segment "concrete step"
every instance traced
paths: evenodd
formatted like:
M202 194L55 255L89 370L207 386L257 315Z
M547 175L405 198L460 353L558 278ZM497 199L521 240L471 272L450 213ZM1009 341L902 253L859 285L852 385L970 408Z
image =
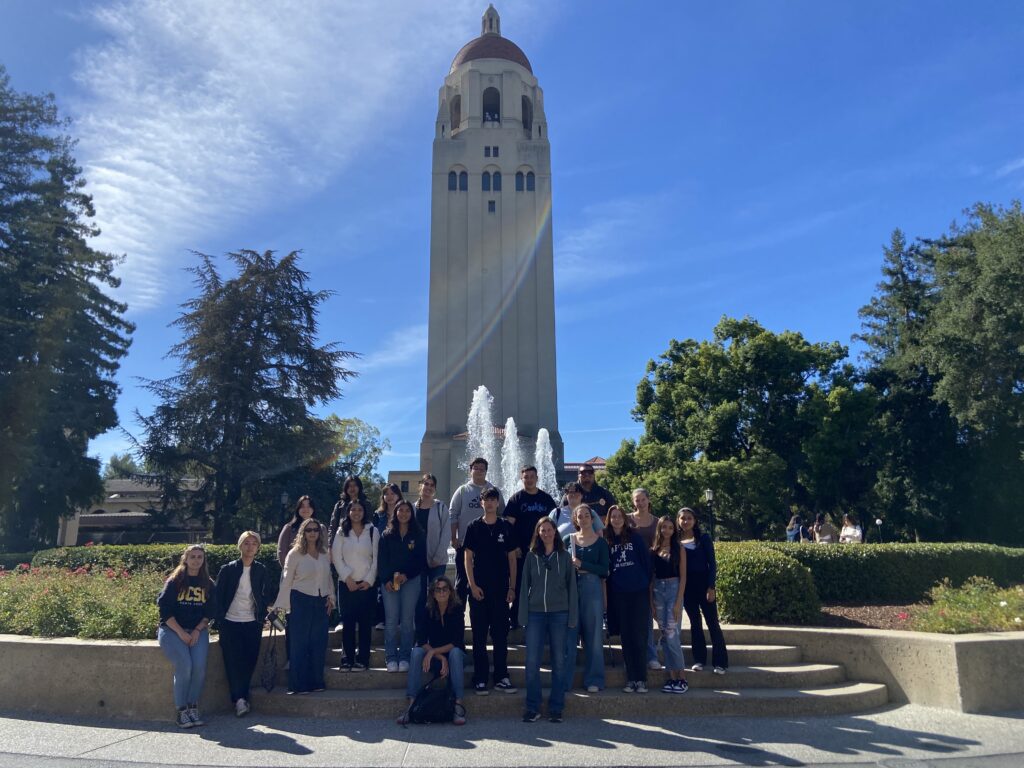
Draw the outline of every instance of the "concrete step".
M811 715L828 715L868 710L883 706L888 702L887 688L882 684L845 682L829 685L800 688L739 688L729 687L696 689L682 695L671 695L655 690L647 694L628 694L616 689L594 694L575 692L567 694L565 712L566 717L614 718L674 715L679 716L701 716L716 715L781 717ZM282 687L268 694L261 689L252 690L254 712L287 716L340 719L357 718L395 718L405 709L404 692L399 690L333 690L307 695L287 695ZM499 718L516 719L522 714L526 695L521 691L516 694L467 695L465 702L468 718ZM721 682L729 684L728 675ZM530 727L526 723L514 727Z
M703 672L688 672L686 676L691 688L714 688L726 685L730 688L800 688L827 685L844 681L846 677L842 666L831 664L793 664L778 666L731 666L726 676L713 675L709 669ZM368 671L344 673L330 668L326 674L327 688L341 690L405 690L407 673L389 673L381 668L372 668ZM627 682L624 667L606 667L605 674L606 688L622 688ZM526 682L525 666L509 665L510 682L521 688L525 688ZM648 671L649 685L659 686L664 682L665 673L661 671ZM572 687L583 689L583 671L577 667ZM550 669L541 667L542 685L549 686L551 678ZM287 686L287 672L281 670L278 676L278 685Z
M730 664L742 666L775 666L801 662L802 656L799 647L784 645L742 645L728 646ZM605 666L621 666L623 662L621 645L604 645ZM526 649L524 645L509 645L507 662L511 665L526 665ZM384 649L375 644L371 651L370 668L383 668L385 664ZM342 653L340 649L328 649L327 662L329 667L336 667L340 664ZM690 646L683 645L684 658L689 666L692 662L693 657ZM466 647L471 663L472 651L471 645ZM283 647L279 650L281 660L285 658ZM549 659L546 651L542 661Z

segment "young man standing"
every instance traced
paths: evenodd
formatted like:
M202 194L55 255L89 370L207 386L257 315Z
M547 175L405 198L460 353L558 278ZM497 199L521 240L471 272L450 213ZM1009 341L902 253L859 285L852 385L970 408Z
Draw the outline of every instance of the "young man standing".
M465 538L469 525L483 515L481 495L485 490L497 490L486 478L488 463L483 457L477 457L470 462L470 481L459 487L453 495L449 507L449 519L451 534L451 545L456 554L456 591L465 606L470 589L465 571L464 546ZM499 491L498 500L499 515L504 506Z
M529 548L535 526L538 520L547 515L555 508L555 503L551 496L537 486L538 474L534 466L526 466L521 469L520 473L524 488L511 496L505 506L504 517L512 525L517 547L517 584L521 584L525 556ZM519 594L517 589L511 612L510 619L511 629L518 628Z
M493 651L493 677L495 690L511 693L518 691L509 680L507 662L507 639L509 628L509 607L515 598L516 588L516 545L512 526L505 520L498 517L500 494L496 488L488 488L481 494L484 514L468 526L464 546L465 569L470 591L469 600L474 662L474 690L477 695L489 694L487 683L489 667L486 641L489 633Z

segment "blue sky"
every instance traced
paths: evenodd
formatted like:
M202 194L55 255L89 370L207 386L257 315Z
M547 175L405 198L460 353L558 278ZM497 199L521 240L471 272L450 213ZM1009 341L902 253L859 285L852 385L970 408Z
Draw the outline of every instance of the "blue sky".
M1024 5L1016 2L668 2L549 2L498 2L503 33L524 49L543 88L552 148L560 425L568 461L612 453L623 438L640 434L629 413L643 366L674 338L706 338L721 315L751 315L773 330L796 329L812 340L849 340L879 277L882 247L897 226L911 237L938 235L976 200L1002 204L1024 195ZM178 337L168 326L193 288L182 268L195 262L188 249L217 254L237 248L301 250L315 287L337 291L321 313L322 338L363 354L357 379L324 411L363 418L381 429L394 448L380 469L415 468L424 420L431 147L438 89L458 48L477 34L486 2L256 2L4 0L0 4L0 58L19 91L53 91L80 141L78 151L104 232L96 245L126 255L121 293L139 330L120 372L122 425L137 434L133 411L153 407L136 377L163 377L175 369L162 355ZM119 432L96 439L91 450L104 458L128 445Z

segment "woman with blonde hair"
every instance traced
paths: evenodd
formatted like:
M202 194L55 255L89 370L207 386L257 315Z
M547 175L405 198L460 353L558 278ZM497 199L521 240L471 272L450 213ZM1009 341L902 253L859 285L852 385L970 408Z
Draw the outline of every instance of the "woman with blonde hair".
M303 694L325 690L324 672L328 635L328 620L334 605L334 588L326 546L326 529L312 516L301 524L292 546L286 558L275 608L289 613L290 638L288 680L290 693Z
M258 658L263 624L266 613L266 594L269 581L266 568L256 559L261 543L260 534L250 530L242 533L238 540L239 558L224 565L218 574L216 582L217 627L231 699L239 718L250 712L250 683Z
M174 667L173 686L176 724L183 729L204 725L199 713L198 704L205 681L209 641L208 625L216 613L214 585L209 575L205 550L202 545L194 544L185 548L179 563L166 579L157 601L160 615L158 634L159 645Z

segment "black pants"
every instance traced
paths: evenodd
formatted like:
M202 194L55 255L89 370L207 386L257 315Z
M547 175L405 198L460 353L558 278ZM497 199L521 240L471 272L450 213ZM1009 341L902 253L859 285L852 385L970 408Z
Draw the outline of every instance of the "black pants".
M232 702L250 698L250 683L258 660L261 638L261 622L255 621L241 623L225 620L219 621L219 642L222 653Z
M456 577L455 584L456 592L465 607L468 601L469 587L468 578L465 571L464 548L460 546L456 551L455 559L456 571Z
M609 619L613 614L621 639L623 656L628 681L647 681L647 642L648 630L652 625L649 590L622 592L609 589Z
M515 591L515 598L512 604L510 615L510 628L514 629L519 626L518 619L519 615L520 595L520 591L517 587ZM517 586L522 584L524 567L525 561L525 557L521 557L517 559Z
M491 639L493 655L493 681L496 683L508 676L507 657L507 639L509 628L509 605L505 600L507 591L499 588L484 588L484 599L479 601L469 597L470 622L472 631L474 672L473 677L474 685L487 682L489 667L486 639L489 633Z
M371 647L371 636L375 621L375 612L378 592L375 587L365 590L350 591L345 584L341 582L339 594L340 598L339 609L343 627L342 632L343 664L351 665L357 662L368 667Z
M703 665L707 663L707 648L701 618L702 613L707 624L712 643L712 665L724 668L729 666L725 639L719 621L717 602L711 603L707 601L708 580L706 572L688 572L684 593L684 608L690 624L691 645L694 662Z

